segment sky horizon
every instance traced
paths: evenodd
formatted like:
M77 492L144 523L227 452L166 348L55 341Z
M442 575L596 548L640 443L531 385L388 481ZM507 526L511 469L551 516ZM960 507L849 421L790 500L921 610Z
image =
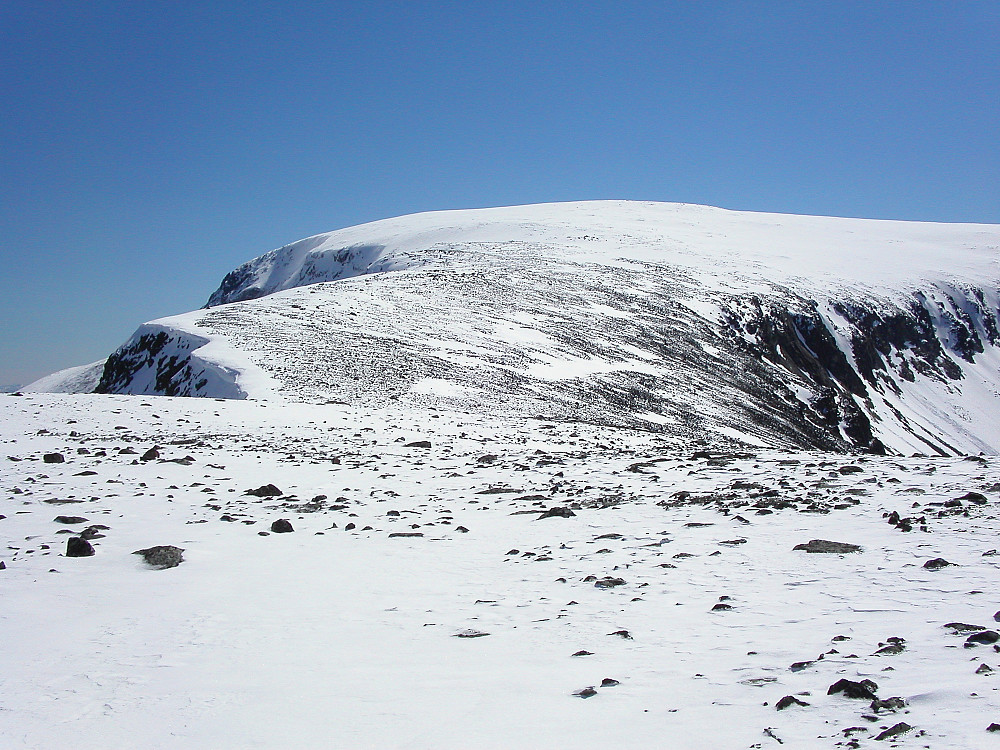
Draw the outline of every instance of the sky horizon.
M0 120L0 257L0 385L22 385L56 370L105 358L145 321L201 307L227 272L255 256L307 236L370 221L423 211L596 199L653 200L714 205L727 209L920 221L1000 224L1000 5L975 0L909 4L758 2L523 2L477 7L438 1L414 4L340 2L131 4L111 1L30 3L17 0L1 5L0 87L7 115Z

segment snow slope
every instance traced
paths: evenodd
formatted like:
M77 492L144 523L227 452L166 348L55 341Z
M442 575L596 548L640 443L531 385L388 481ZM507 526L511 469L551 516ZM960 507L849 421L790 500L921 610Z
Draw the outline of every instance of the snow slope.
M204 310L155 321L156 339L144 328L109 359L98 392L265 398L316 403L339 401L377 406L395 403L581 421L654 430L686 445L752 445L880 452L955 454L1000 451L1000 420L995 419L1000 391L1000 227L985 225L953 225L747 213L692 205L601 201L417 214L310 237L254 259L228 274Z

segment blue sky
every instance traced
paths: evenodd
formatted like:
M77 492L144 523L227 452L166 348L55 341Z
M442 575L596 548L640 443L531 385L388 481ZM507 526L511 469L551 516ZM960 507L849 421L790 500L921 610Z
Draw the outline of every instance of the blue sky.
M105 357L146 320L200 307L227 271L260 253L308 235L376 219L424 210L602 198L678 201L749 210L940 221L1000 223L1000 3L991 2L721 2L293 2L75 2L0 2L0 262L0 384L26 382L51 371Z

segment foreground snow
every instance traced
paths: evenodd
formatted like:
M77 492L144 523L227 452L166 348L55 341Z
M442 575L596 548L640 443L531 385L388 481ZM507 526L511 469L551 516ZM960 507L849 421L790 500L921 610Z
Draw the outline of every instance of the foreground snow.
M835 747L854 736L862 747L882 747L873 737L902 721L914 728L896 740L901 747L980 748L997 744L985 728L1000 719L997 688L1000 656L989 644L967 649L946 622L995 626L998 535L999 464L992 458L884 458L768 451L693 458L650 432L408 407L362 410L348 405L43 394L0 398L3 560L0 638L4 645L0 731L6 747L377 747L381 748L778 747ZM875 715L867 702L826 693L839 678L874 680L880 698L904 697L906 709ZM133 551L163 543L184 548L185 563L168 570L150 570ZM68 535L95 524L107 525L93 557L63 558ZM809 554L792 548L815 538L862 545L857 554ZM882 515L925 516L928 530L898 531ZM906 639L901 654L873 655L891 636ZM291 520L295 533L260 535L279 517ZM972 491L985 495L986 504L941 505ZM271 482L283 496L260 498L243 494ZM575 516L540 518L538 510L571 506ZM774 703L788 694L810 704L777 711ZM588 576L622 578L625 584L602 590ZM929 571L922 564L940 556L956 565ZM52 521L58 514L88 519L69 526ZM43 463L42 455L59 451L65 463ZM156 444L161 455L143 462L139 456ZM573 694L590 685L597 693L586 701ZM725 597L732 610L712 610Z

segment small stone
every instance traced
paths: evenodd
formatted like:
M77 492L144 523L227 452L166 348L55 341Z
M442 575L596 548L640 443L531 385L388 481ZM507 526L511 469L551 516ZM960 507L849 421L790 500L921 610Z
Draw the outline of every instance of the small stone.
M991 732L1000 732L1000 723L992 723L988 726L986 731Z
M595 581L594 586L598 588L606 589L623 585L627 582L624 579L607 576Z
M593 686L589 686L573 693L573 695L580 697L585 699L593 696L597 694L597 692Z
M593 655L593 652L591 652L584 650L580 650L571 655L574 657L581 657L586 656Z
M555 517L568 518L576 515L570 508L564 507L554 507L544 511L540 516L539 514L538 519L551 518Z
M826 553L843 554L863 551L861 546L847 543L814 539L807 543L796 545L792 550L801 550L810 553Z
M877 699L872 701L870 708L873 712L885 711L894 712L903 709L906 705L906 701L901 697L892 697L882 700Z
M388 535L389 538L403 538L418 537L422 537L425 535L421 532L393 532Z
M79 524L88 522L89 519L83 517L59 515L54 518L54 522L69 525Z
M619 685L621 683L617 680L612 678L604 678L601 683L601 687L611 687Z
M716 604L712 607L712 611L725 611L734 609L735 608L731 605L721 602Z
M142 555L146 563L157 569L165 569L178 566L183 560L182 553L184 549L169 545L162 545L136 551L132 554Z
M900 722L882 732L874 738L877 741L881 741L898 736L912 730L913 727L904 722Z
M141 455L140 461L146 462L160 458L158 447L154 446Z
M78 537L71 537L67 539L66 557L80 557L93 556L95 553L94 547L88 541Z
M811 704L800 700L790 695L786 695L778 701L775 705L776 710L783 710L793 705L804 706L808 706Z
M276 497L283 494L279 488L273 484L266 484L254 489L246 490L244 494L260 497Z
M63 454L56 452L52 453L48 453L43 455L43 462L48 464L61 463L65 462L65 458Z
M896 655L903 652L906 648L905 643L891 643L877 650L874 655L884 656L885 655Z
M423 440L421 441L417 441L406 443L404 447L414 448L431 449L432 445L430 441Z
M618 636L624 639L632 639L632 637L628 630L619 630L608 634L611 635Z
M271 525L270 530L275 533L289 533L294 531L292 524L286 519L281 519L274 521Z
M488 632L480 631L472 629L467 629L455 634L455 637L464 638L475 638L484 637L490 635Z
M458 532L463 533L468 533L469 529L463 526L459 526L454 529Z
M971 634L966 640L966 644L992 644L1000 640L1000 635L996 631L988 630L983 630Z
M845 679L840 679L829 687L827 695L831 695L842 692L846 698L872 700L877 700L876 692L878 688L876 683L870 680L864 680L856 682Z
M986 674L990 673L994 671L991 667L984 663L979 666L975 672L977 674Z
M924 568L930 570L937 570L954 564L942 558L936 558L926 561L923 565Z
M943 627L949 628L957 632L980 631L986 630L987 628L983 626L958 622L952 622L944 625Z

